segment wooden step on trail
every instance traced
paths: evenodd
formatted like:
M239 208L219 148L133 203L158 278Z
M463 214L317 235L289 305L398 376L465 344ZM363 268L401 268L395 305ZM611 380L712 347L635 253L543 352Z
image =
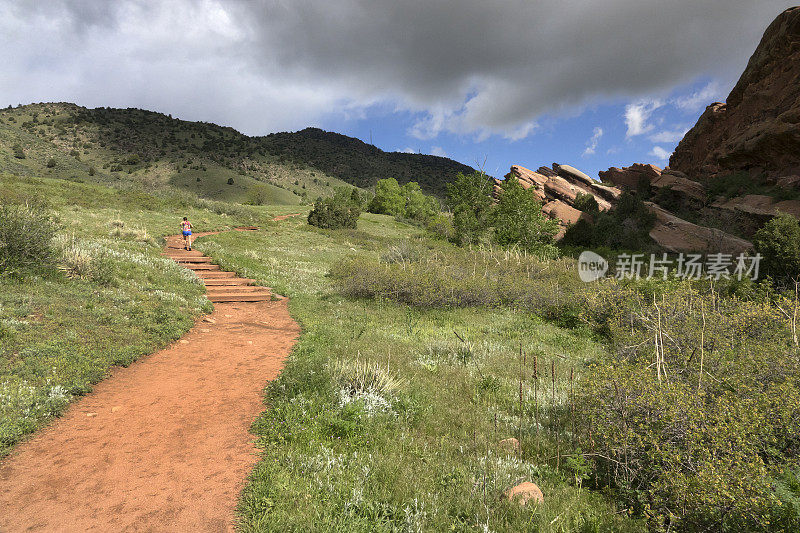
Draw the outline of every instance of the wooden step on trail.
M247 285L251 285L255 280L244 278L230 277L232 278L206 278L203 280L204 284L208 287L217 286L228 286Z
M196 250L184 250L181 246L180 236L174 236L167 239L167 246L163 255L175 261L182 266L193 271L206 284L207 298L213 303L240 302L260 302L273 300L273 295L269 288L252 285L256 280L236 276L235 272L223 271L219 265L213 264L211 258Z
M180 263L194 263L192 264L209 263L209 265L212 261L212 258L208 257L187 257L171 256L172 259Z
M266 290L255 293L221 293L213 295L209 294L208 299L213 303L240 302L257 302L268 301L272 298L272 294L269 291Z
M214 279L235 278L236 274L233 272L218 270L213 271L203 270L195 271L196 275L202 279Z

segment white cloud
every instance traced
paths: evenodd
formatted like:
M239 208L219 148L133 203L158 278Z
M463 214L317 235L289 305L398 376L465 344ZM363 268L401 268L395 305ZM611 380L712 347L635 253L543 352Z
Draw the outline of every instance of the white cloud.
M398 150L399 152L412 154L413 153L417 153L417 150L414 149L410 147L407 147L401 150Z
M431 155L443 157L449 157L447 153L442 147L438 146L432 146L430 152Z
M659 146L654 146L649 154L663 161L667 161L673 153L668 151Z
M647 95L664 94L701 76L728 81L738 75L769 22L793 1L781 0L676 0L669 2L558 0L487 2L480 0L405 1L245 0L49 0L45 2L0 0L0 55L4 69L0 81L0 105L42 101L70 101L89 106L142 107L193 120L205 120L233 126L251 135L360 116L377 104L423 116L410 132L419 139L433 139L442 132L519 140L533 133L541 117L566 115L603 101L624 99L636 103ZM631 107L628 136L650 132L646 107ZM674 101L678 109L690 109L705 102L710 89Z
M598 126L593 129L593 133L591 137L586 144L586 148L583 153L583 156L586 156L595 154L600 139L603 135L603 129Z
M678 97L674 100L674 105L678 108L688 113L696 113L713 102L721 100L724 95L724 90L717 81L712 81L700 90L691 94Z
M655 126L647 122L654 111L660 108L664 105L663 101L656 99L642 100L627 105L625 109L625 122L627 127L626 136L631 137L644 134L654 129Z

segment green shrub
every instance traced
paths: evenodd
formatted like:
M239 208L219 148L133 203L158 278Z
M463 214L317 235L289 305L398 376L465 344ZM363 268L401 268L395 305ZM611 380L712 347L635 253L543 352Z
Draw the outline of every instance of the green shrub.
M49 158L46 164L47 168L54 168L56 165L56 160L53 158Z
M467 244L479 242L488 229L492 202L491 198L492 184L485 174L476 172L468 175L459 173L452 183L447 184L448 198L448 204L453 212L454 240L459 244Z
M0 274L14 274L29 270L34 271L48 268L53 266L56 258L56 253L53 246L53 239L60 226L57 220L43 205L37 204L14 205L10 204L0 204Z
M404 218L424 223L433 217L439 210L439 205L435 198L424 194L418 184L412 181L405 184L401 187L404 203L404 209L402 214Z
M800 224L792 215L781 213L768 222L755 234L753 242L756 251L762 255L761 267L765 273L782 282L800 278Z
M439 212L439 207L436 199L423 193L418 183L412 181L405 184L401 187L393 177L388 179L379 180L376 186L375 193L368 206L369 213L386 214L419 222L425 223Z
M593 194L583 193L578 193L574 202L573 205L574 208L586 213L595 214L599 212L599 206L596 199Z
M375 195L372 199L368 207L368 212L379 214L386 214L394 216L399 216L404 214L405 208L405 200L398 182L393 178L378 180L375 190Z
M546 217L542 214L540 202L533 192L522 187L516 179L508 178L503 182L502 189L498 202L491 214L491 220L494 226L493 240L503 246L517 246L529 252L535 252L548 246L552 246L554 236L558 230L558 223Z
M593 221L582 220L568 228L562 241L565 245L585 247L600 247L605 246L615 249L638 250L650 250L655 246L649 236L649 232L655 223L655 215L649 210L640 197L625 191L620 197L615 207L609 211L593 213Z
M326 229L356 228L361 211L360 198L355 188L351 193L347 188L343 187L336 190L334 196L326 198L320 198L315 202L311 211L308 216L308 222L310 225Z
M24 150L20 144L15 144L12 148L13 154L15 158L20 159L25 159L26 157Z

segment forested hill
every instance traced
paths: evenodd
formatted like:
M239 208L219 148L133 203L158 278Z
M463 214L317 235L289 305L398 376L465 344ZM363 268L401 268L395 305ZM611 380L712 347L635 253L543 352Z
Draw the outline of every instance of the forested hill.
M99 181L136 181L148 184L167 183L191 190L202 196L231 200L243 200L252 187L259 184L270 189L270 202L288 202L314 198L344 183L366 188L383 178L394 177L400 182L416 181L428 192L443 195L448 182L459 172L472 172L472 168L446 158L428 155L387 152L354 138L313 128L293 133L278 133L252 138L231 128L209 123L184 121L159 113L137 109L87 108L67 103L41 103L0 110L0 169L14 173L36 172Z
M292 160L305 162L329 174L340 178L360 187L368 187L374 185L379 178L394 177L401 183L409 181L417 181L423 189L441 195L445 190L445 183L449 182L459 172L465 173L474 172L473 168L444 157L421 154L397 152L386 152L359 139L315 128L307 128L295 133L281 133L271 134L260 139L271 154L282 155Z

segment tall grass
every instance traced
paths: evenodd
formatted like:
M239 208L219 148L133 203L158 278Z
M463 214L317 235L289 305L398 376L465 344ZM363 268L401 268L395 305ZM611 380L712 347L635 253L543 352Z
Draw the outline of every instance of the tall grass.
M267 387L267 409L253 427L263 454L240 501L240 528L244 531L278 531L304 529L319 531L523 531L639 531L642 525L619 512L599 494L584 489L581 461L568 458L569 432L564 429L571 412L570 374L577 379L601 348L585 334L562 330L528 314L506 309L413 307L384 298L354 299L337 294L337 281L326 274L337 260L354 254L373 263L402 265L442 245L424 240L409 245L406 240L418 230L382 216L364 215L357 232L308 229L302 220L286 220L263 234L223 234L199 240L197 246L229 267L291 294L291 312L303 327L303 334L280 377ZM502 498L504 491L523 481L535 481L545 493L545 504L521 507ZM522 440L521 453L511 452L500 442L511 437ZM538 396L532 366L536 360L540 366ZM520 364L520 343L527 359ZM408 250L421 244L419 255Z
M548 441L558 469L562 454L568 456L577 472L590 468L592 485L607 487L624 504L658 528L688 531L783 528L790 530L800 527L800 517L790 503L800 494L774 491L797 464L800 447L800 356L794 336L796 297L777 294L765 283L666 280L618 281L585 284L578 281L572 260L548 261L495 250L453 250L428 248L414 253L391 253L382 260L353 256L336 263L331 273L341 291L351 296L393 300L421 308L474 307L523 309L565 325L588 328L606 341L612 353L594 360L565 405L563 388L551 383L552 402L547 410L537 398L534 420L520 423L537 431L543 425L557 436ZM532 374L563 373L559 360ZM535 379L534 397L547 393L547 380ZM524 409L523 381L520 377L520 408ZM523 448L531 445L520 428ZM520 376L529 372L521 365Z

